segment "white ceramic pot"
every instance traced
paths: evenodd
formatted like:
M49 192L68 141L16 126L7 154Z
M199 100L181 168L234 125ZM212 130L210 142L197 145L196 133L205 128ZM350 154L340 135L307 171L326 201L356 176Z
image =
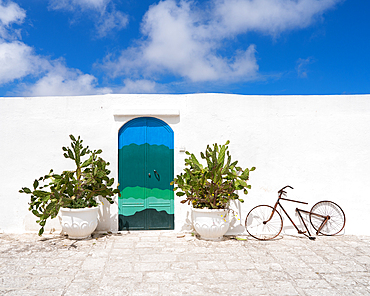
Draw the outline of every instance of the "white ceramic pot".
M94 207L92 208L82 208L78 209L64 208L60 208L59 214L60 224L61 222L62 231L66 233L70 239L82 239L90 237L92 232L95 230L98 224L98 207Z
M227 209L200 209L192 208L193 216L193 224L194 228L199 235L201 239L217 241L222 239L224 234L226 233L229 228L229 215Z

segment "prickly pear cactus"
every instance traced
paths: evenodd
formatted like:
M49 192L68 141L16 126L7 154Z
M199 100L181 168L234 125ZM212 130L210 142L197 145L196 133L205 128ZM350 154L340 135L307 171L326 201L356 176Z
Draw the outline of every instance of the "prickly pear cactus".
M237 165L238 161L232 162L230 154L228 150L229 141L222 145L213 144L212 148L208 144L205 152L200 154L201 158L207 163L203 166L193 154L187 151L189 158L185 159L185 168L183 172L175 177L173 183L175 186L173 191L177 191L176 196L185 196L181 203L189 203L195 208L204 208L223 209L228 207L229 201L238 199L241 203L245 201L239 198L237 190L243 190L244 194L248 194L248 189L252 188L247 183L250 171L254 171L255 167L243 169Z

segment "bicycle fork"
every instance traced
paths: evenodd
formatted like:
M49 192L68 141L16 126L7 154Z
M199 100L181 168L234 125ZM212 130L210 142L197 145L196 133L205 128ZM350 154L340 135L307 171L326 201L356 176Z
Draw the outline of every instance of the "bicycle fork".
M328 221L329 221L330 217L331 216L325 216L311 212L308 212L312 215L322 218L324 218L323 222L321 224L316 233L316 235L318 235Z

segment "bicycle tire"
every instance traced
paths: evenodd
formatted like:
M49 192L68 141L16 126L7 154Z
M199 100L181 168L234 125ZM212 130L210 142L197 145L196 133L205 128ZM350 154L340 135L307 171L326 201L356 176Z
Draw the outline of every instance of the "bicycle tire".
M270 240L277 237L280 234L283 227L283 221L281 216L279 212L275 211L273 216L271 220L266 223L262 223L271 217L270 216L273 210L273 207L266 205L260 205L253 208L248 214L245 221L245 226L248 233L253 237L259 240Z
M321 225L324 220L320 217L314 215L317 214L324 216L328 216L330 217L319 233L328 236L332 236L337 234L343 230L346 221L344 211L336 203L329 201L320 201L313 206L310 212L310 222L313 227L317 232Z

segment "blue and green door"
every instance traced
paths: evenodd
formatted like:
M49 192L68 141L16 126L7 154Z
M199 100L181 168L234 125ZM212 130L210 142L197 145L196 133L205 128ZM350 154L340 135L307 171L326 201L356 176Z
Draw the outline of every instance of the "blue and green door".
M118 159L119 167L119 188L122 196L119 199L119 230L174 229L174 198L173 187L169 184L173 179L174 155L174 135L172 129L164 122L158 119L150 117L141 117L132 120L125 124L119 131L119 155Z

